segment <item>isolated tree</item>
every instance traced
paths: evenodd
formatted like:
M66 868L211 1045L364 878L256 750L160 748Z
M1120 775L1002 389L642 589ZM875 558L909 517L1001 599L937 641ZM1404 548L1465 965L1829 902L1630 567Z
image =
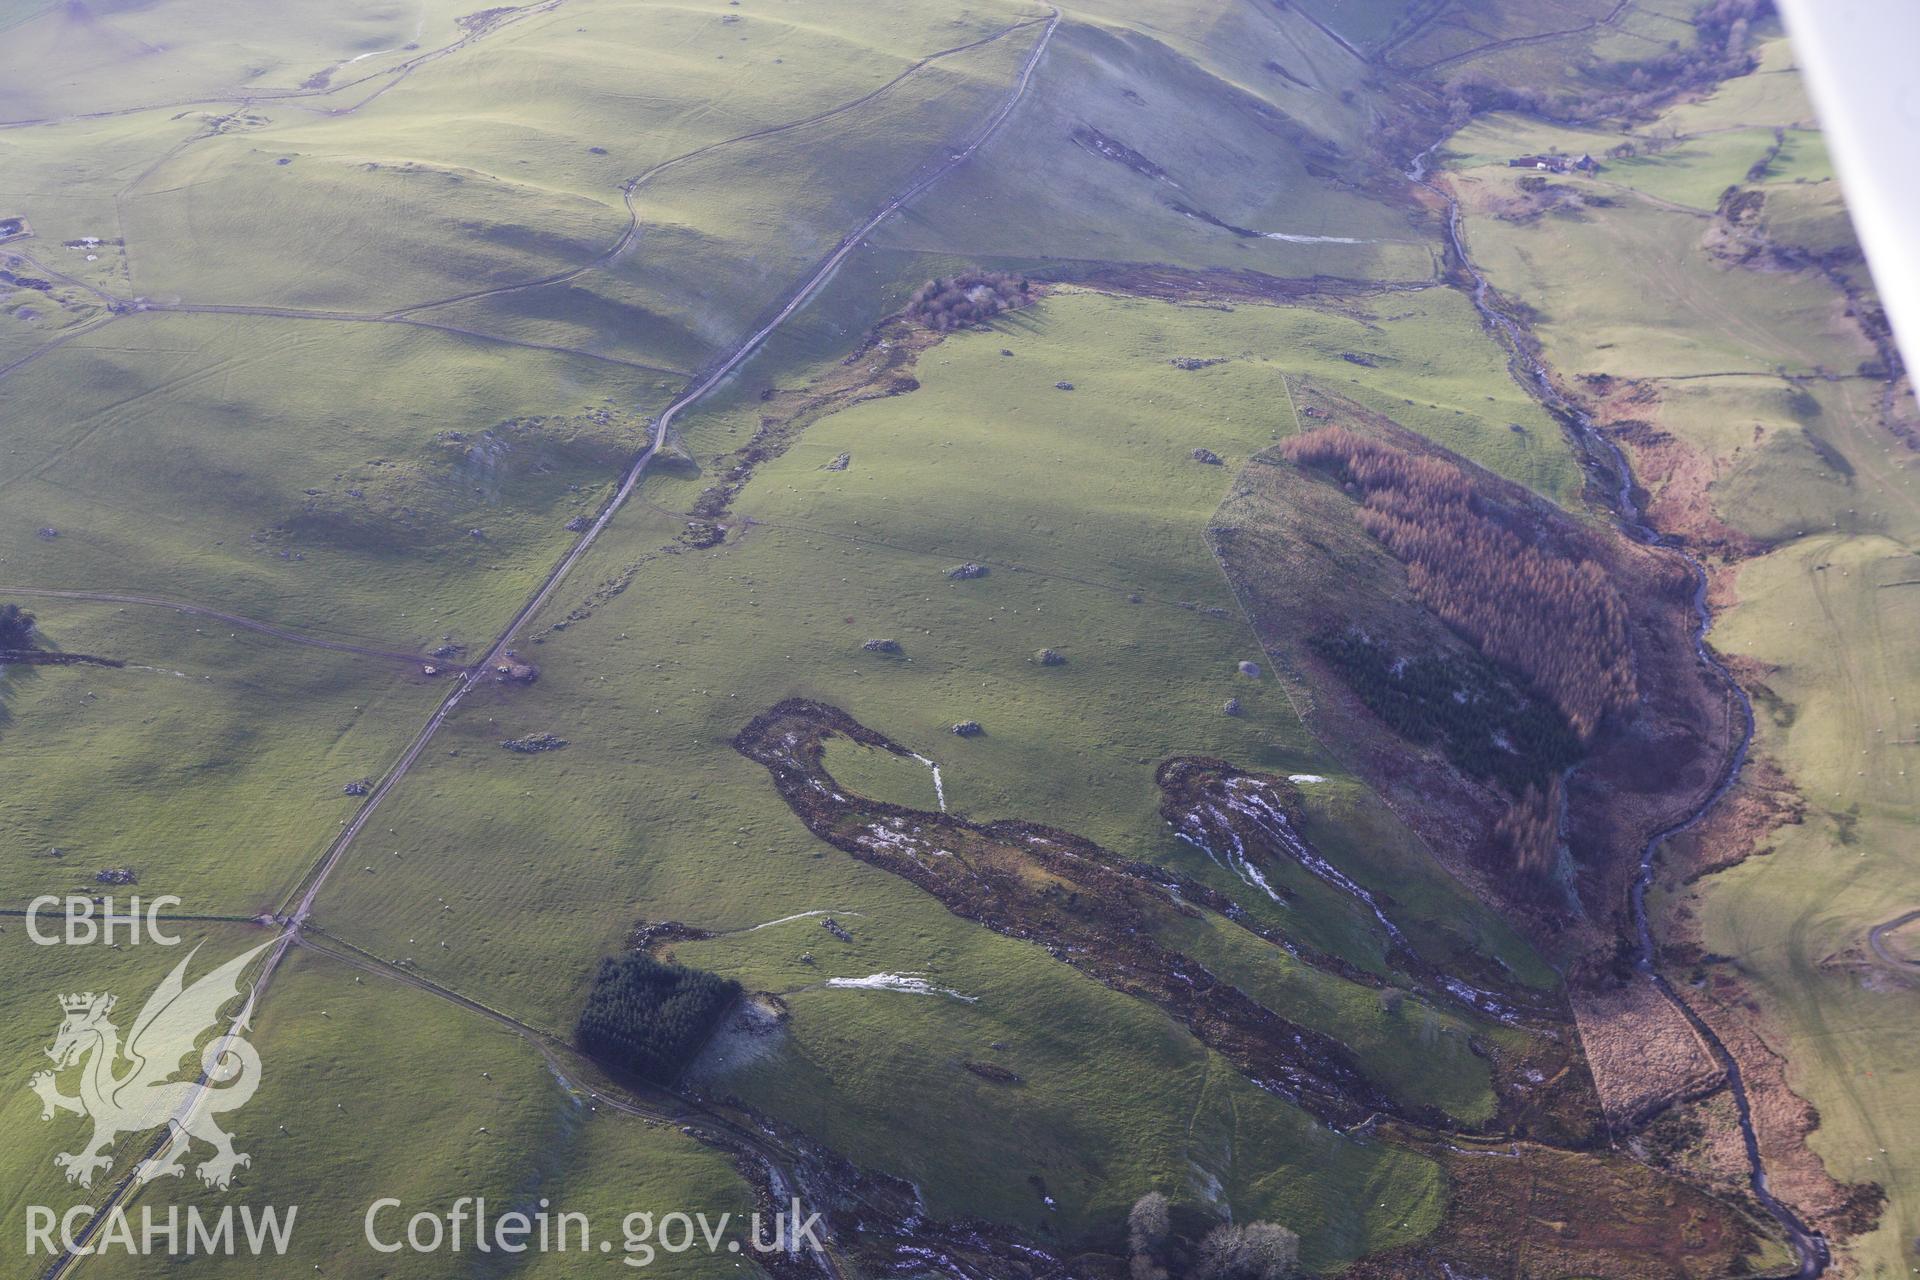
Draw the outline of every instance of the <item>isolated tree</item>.
M1164 1194L1156 1191L1145 1194L1136 1201L1129 1215L1129 1238L1131 1250L1136 1253L1148 1251L1159 1247L1165 1242L1171 1229L1170 1202Z
M17 649L29 647L35 626L35 617L14 604L0 605L0 649Z
M1165 1280L1168 1274L1163 1255L1171 1230L1171 1210L1168 1198L1160 1192L1149 1192L1136 1201L1128 1217L1131 1280Z

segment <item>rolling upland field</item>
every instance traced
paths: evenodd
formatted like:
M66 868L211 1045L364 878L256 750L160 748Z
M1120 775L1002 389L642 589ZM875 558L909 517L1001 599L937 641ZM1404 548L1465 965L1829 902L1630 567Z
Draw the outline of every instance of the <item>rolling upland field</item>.
M1756 74L1668 112L1651 132L1676 131L1678 145L1615 161L1531 210L1496 154L1549 149L1602 154L1624 140L1494 116L1454 138L1469 244L1497 288L1538 312L1532 327L1555 374L1590 398L1634 464L1652 514L1712 554L1716 647L1733 657L1756 710L1755 759L1727 806L1776 816L1690 842L1663 870L1656 892L1669 952L1695 974L1688 1000L1746 1042L1811 1110L1787 1100L1762 1110L1762 1140L1784 1156L1775 1180L1810 1200L1832 1195L1817 1166L1787 1157L1802 1132L1834 1180L1880 1185L1888 1199L1880 1229L1849 1244L1845 1260L1863 1276L1907 1274L1920 1224L1920 1185L1911 1155L1920 1136L1909 1028L1920 1008L1911 978L1869 945L1870 932L1913 908L1915 777L1909 772L1916 676L1912 646L1893 639L1911 626L1920 504L1913 487L1911 394L1888 387L1879 352L1854 320L1873 300L1846 230L1844 206L1784 39L1764 45Z
M673 1276L1225 1279L1903 1275L1920 1268L1916 810L1920 425L1788 41L1762 2L1437 0L541 0L514 6L0 0L0 608L0 692L0 1276L563 1277L656 1267ZM114 1244L113 1214L298 1206L282 1256L181 1256ZM1587 605L1616 622L1627 693L1587 724L1543 657L1499 649L1499 624L1565 635ZM577 1250L379 1247L461 1199L592 1219ZM1465 529L1450 557L1534 559L1529 593L1479 613L1447 600L1406 530ZM138 896L179 941L42 936ZM671 1251L628 1215L731 1214L726 1244ZM740 1247L749 1213L819 1211L820 1237L771 1253ZM168 1168L166 1134L224 1111L238 1159L209 1155L202 1125ZM1316 468L1293 443L1312 432L1376 462ZM1671 827L1653 862L1645 932L1630 907L1641 847ZM1400 467L1406 507L1388 509L1373 465ZM35 1249L48 1212L79 1236Z

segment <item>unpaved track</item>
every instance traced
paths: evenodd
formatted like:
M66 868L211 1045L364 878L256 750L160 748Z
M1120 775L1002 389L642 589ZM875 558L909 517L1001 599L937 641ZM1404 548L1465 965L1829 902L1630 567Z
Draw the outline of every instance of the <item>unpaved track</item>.
M169 313L180 314L216 314L299 320L400 325L445 332L486 342L567 355L614 364L647 372L682 377L688 376L687 371L630 360L585 349L518 339L451 324L419 319L400 314L366 314L242 304L163 303L149 301L127 314Z
M742 1147L759 1157L786 1185L797 1188L798 1157L761 1132L736 1123L692 1099L662 1087L649 1096L623 1084L617 1093L585 1083L585 1074L598 1071L563 1039L330 936L306 933L298 940L301 947L367 974L410 987L488 1019L520 1036L536 1049L564 1088L576 1089L595 1103L630 1116L678 1126L698 1140L704 1135ZM827 1249L818 1249L814 1255L834 1280L843 1277L836 1257Z
M312 905L327 877L393 786L400 781L460 702L485 679L527 622L546 604L562 581L587 554L633 492L665 440L674 419L717 387L755 352L774 331L809 301L868 234L901 208L969 159L996 131L1023 98L1060 18L1056 10L1026 63L1013 93L970 143L892 199L836 247L778 312L661 414L656 424L654 440L630 467L612 500L511 620L475 666L454 687L388 775L380 783L310 876L308 886L290 914L294 932L311 913ZM263 982L285 949L276 949Z
M563 283L619 260L639 240L641 229L634 196L658 175L724 148L771 137L830 119L872 102L937 61L986 46L1045 20L1031 18L1008 26L980 39L922 56L889 81L856 98L805 117L757 129L701 146L652 166L625 183L622 189L629 223L612 247L582 265L533 279L471 291L436 300L412 304L384 314L388 317L402 317L420 311Z
M1570 36L1614 25L1632 5L1633 0L1618 0L1616 6L1605 17L1571 28L1496 41L1422 65L1405 69L1415 72L1427 72L1502 50L1551 42Z
M0 378L4 378L17 370L81 337L98 330L119 317L110 313L74 325L63 333L11 362L0 366Z
M417 312L565 283L618 261L640 240L641 226L635 199L640 188L664 172L730 146L771 137L829 119L872 102L936 62L986 46L1043 22L1049 23L1045 39L1051 38L1055 19L1024 19L976 40L923 55L888 82L856 98L805 117L768 126L710 143L656 164L623 184L622 195L629 222L613 246L582 264L536 278L471 291L375 313L265 305L143 301L136 306L132 298L115 296L77 278L40 268L100 298L111 314L86 323L1 368L0 378L113 319L153 312L242 315L281 319L408 325L508 345L586 358L645 371L687 377L687 372L573 347L515 339L462 326L419 318ZM185 147L218 134L202 132L176 144L116 194L116 202ZM412 62L383 92L411 72L415 64L451 54L477 38L477 34ZM526 10L525 14L555 8L559 0ZM347 114L365 103L327 113ZM302 97L306 90L281 96Z
M1912 972L1920 972L1920 961L1905 959L1891 949L1886 940L1886 936L1920 919L1920 908L1871 929L1868 936L1870 948L1881 961L1893 967Z
M660 415L652 444L633 462L613 500L510 621L477 665L464 674L303 882L304 890L282 918L285 922L228 1033L246 1027L290 947L299 942L315 900L344 855L389 792L404 777L457 706L484 679L524 625L544 606L563 579L586 554L636 487L666 438L673 419L717 387L761 346L769 335L808 302L872 230L971 158L995 134L1023 100L1062 17L1056 8L1023 66L1012 93L969 142L889 201L834 249L778 312ZM129 1200L134 1188L129 1176L105 1196L75 1242L83 1247L105 1224L109 1213ZM66 1251L43 1273L48 1280L68 1275L90 1254ZM187 1109L196 1108L208 1085L204 1075ZM146 1155L153 1155L169 1137L164 1128ZM824 1263L836 1280L841 1273L829 1254Z
M107 603L169 609L179 613L205 618L296 644L367 657L392 659L411 664L425 661L427 656L417 652L375 647L303 634L283 627L212 608L161 598L114 592L0 586L0 595L85 602Z
M451 55L529 17L557 9L565 0L547 0L508 13L451 43L366 74L354 80L313 89L239 88L204 96L181 98L101 111L0 121L0 131L105 119L154 112L233 103L245 106L257 102L288 102L301 107L300 99L329 96L388 75L393 79L351 107L319 109L322 114L339 115L349 114L398 84L418 68Z

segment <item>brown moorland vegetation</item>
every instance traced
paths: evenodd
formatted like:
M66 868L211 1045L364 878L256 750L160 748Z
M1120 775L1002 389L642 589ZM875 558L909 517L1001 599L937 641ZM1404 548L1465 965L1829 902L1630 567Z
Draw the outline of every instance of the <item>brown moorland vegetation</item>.
M1465 1274L1520 1277L1603 1276L1620 1280L1712 1280L1757 1273L1756 1259L1770 1234L1766 1224L1706 1192L1621 1155L1574 1153L1525 1142L1499 1147L1413 1141L1409 1144L1442 1161L1451 1191L1441 1228L1415 1244L1362 1259L1344 1274L1354 1280L1397 1280ZM1393 1139L1392 1126L1382 1126L1382 1136Z
M914 810L849 793L824 767L823 743L833 735L892 753L906 750L829 704L793 698L758 715L734 738L735 749L767 769L779 795L814 834L858 860L908 880L963 918L1037 946L1105 985L1158 1006L1242 1071L1323 1119L1429 1155L1445 1165L1451 1188L1442 1228L1427 1239L1358 1264L1352 1274L1375 1277L1442 1274L1464 1262L1480 1273L1704 1279L1744 1272L1761 1231L1739 1207L1619 1155L1591 1148L1596 1102L1576 1038L1561 1031L1521 1057L1485 1044L1501 1098L1500 1115L1480 1129L1503 1137L1492 1144L1422 1108L1397 1107L1368 1081L1358 1055L1330 1036L1289 1021L1165 942L1170 922L1206 912L1267 936L1223 894L1168 869L1126 859L1071 832L1016 820L977 824L950 814ZM1289 793L1286 783L1201 757L1175 757L1156 774L1176 829L1226 828L1184 821L1198 804L1246 837L1261 830L1208 803L1255 788L1279 805ZM1544 1241L1514 1228L1531 1220L1553 1224ZM1305 845L1290 855L1268 846L1253 857L1317 856ZM1339 962L1307 953L1299 957L1320 966ZM1522 1091L1539 1095L1530 1105L1518 1102Z
M902 755L905 750L832 705L792 698L755 717L734 739L735 749L767 768L780 795L819 839L923 889L953 913L1004 935L1032 942L1098 982L1159 1007L1253 1080L1327 1121L1349 1126L1376 1112L1455 1130L1461 1126L1434 1106L1395 1099L1370 1077L1360 1056L1340 1039L1279 1013L1179 948L1186 922L1211 915L1266 940L1292 959L1378 991L1390 986L1380 978L1261 926L1229 896L1166 868L1127 859L1073 832L1014 819L978 825L950 813L921 811L859 796L834 779L824 766L823 743L832 735ZM1467 993L1402 945L1395 947L1395 968L1424 1003L1478 1020L1495 1008L1516 1024L1543 1027L1524 1050L1483 1043L1499 1110L1475 1131L1542 1136L1575 1146L1591 1142L1601 1113L1558 1010L1486 973L1473 975L1496 990ZM1238 845L1244 857L1265 866L1289 857L1329 865L1284 823L1290 787L1283 780L1239 772L1222 761L1177 756L1158 770L1168 820L1196 840Z
M1628 643L1614 655L1635 681L1629 706L1623 681L1596 732L1583 741L1552 689L1513 661L1494 658L1421 589L1403 557L1368 529L1360 482L1342 483L1340 465L1300 466L1279 445L1249 460L1208 534L1279 672L1298 683L1312 730L1420 833L1444 865L1557 949L1608 952L1629 930L1627 889L1647 835L1688 811L1714 784L1732 741L1734 704L1697 658L1691 603L1695 583L1682 559L1573 516L1317 383L1302 380L1290 389L1304 427L1341 426L1386 450L1451 467L1472 489L1466 508L1512 538L1450 539L1437 548L1526 550L1599 569L1623 611ZM1433 583L1498 596L1511 607L1526 595L1499 584L1493 566L1458 580L1444 564ZM1556 645L1579 631L1548 615L1532 625ZM1534 605L1565 605L1543 592Z

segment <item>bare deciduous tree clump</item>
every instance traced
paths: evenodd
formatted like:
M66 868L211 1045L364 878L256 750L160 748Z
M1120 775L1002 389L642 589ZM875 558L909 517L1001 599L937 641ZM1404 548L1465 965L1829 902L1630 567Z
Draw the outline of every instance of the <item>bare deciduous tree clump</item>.
M1151 1251L1165 1242L1171 1229L1171 1207L1168 1198L1160 1192L1149 1192L1136 1201L1129 1215L1129 1236L1130 1250L1137 1254Z
M1193 1273L1195 1280L1283 1280L1294 1273L1299 1261L1300 1237L1286 1228L1273 1223L1255 1222L1243 1225L1225 1224L1211 1232L1201 1245L1199 1262Z
M1031 301L1031 283L1025 278L1005 273L976 271L934 279L916 289L909 299L907 314L911 320L941 332L983 322L1004 311L1019 308Z
M1298 1273L1300 1238L1286 1227L1264 1222L1217 1225L1195 1246L1185 1233L1176 1231L1172 1207L1164 1193L1148 1192L1135 1203L1128 1216L1129 1273L1132 1280L1282 1280Z
M1164 1264L1163 1255L1172 1227L1170 1202L1163 1193L1149 1192L1136 1201L1129 1215L1129 1267L1132 1280L1167 1280L1168 1272Z

